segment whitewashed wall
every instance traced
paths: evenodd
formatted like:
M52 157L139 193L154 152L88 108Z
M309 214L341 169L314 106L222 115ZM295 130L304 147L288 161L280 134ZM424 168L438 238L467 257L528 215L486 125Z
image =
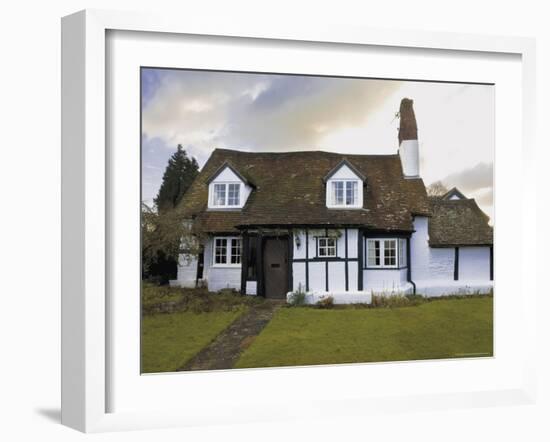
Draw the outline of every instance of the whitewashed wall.
M293 291L296 291L300 289L304 292L306 289L306 279L305 268L306 266L304 262L293 262L292 268L293 270Z
M368 291L372 291L376 293L382 293L403 292L409 289L407 282L407 269L370 269L366 270L363 270L363 282L364 290Z
M204 272L203 276L206 281L209 291L217 291L228 288L241 291L241 266L229 267L213 267L213 239L209 238L205 243L204 258Z
M306 259L306 237L304 229L300 230L295 230L293 238L293 259ZM308 229L309 257L311 259L316 257L316 237L325 236L325 229ZM358 233L357 229L348 229L348 258L357 259L357 237ZM340 259L345 257L345 233L344 229L328 229L329 236L336 236L336 232L340 232L337 242L337 255ZM300 247L297 246L296 241L296 236L299 236Z
M490 279L490 247L461 247L459 250L459 280L485 281Z
M411 277L413 281L428 279L430 278L429 269L430 256L429 255L428 232L428 217L415 217L413 225L414 231L410 239L411 255L410 263L411 269Z
M308 265L309 281L309 292L326 292L326 283L327 263L323 261L310 261ZM345 261L328 261L329 292L341 292L345 291ZM295 230L293 238L293 259L306 259L306 236L304 230ZM304 291L306 288L306 266L305 262L293 262L293 290L297 290L301 286ZM316 258L317 254L316 245L317 247L316 237L321 236L325 236L325 229L308 229L308 256L310 260ZM346 238L344 229L328 229L328 235L337 237L337 257L344 259L345 257ZM348 261L348 291L357 291L358 281L358 261ZM348 258L357 259L357 251L358 233L357 229L348 229ZM296 245L296 237L299 237L300 247ZM341 236L337 236L337 230Z
M326 291L326 264L322 262L309 263L309 278L310 282L309 287L310 291ZM329 291L345 291L345 262L328 262L329 276ZM302 291L306 289L305 262L293 262L293 291L298 290L301 284ZM358 281L358 262L348 262L348 291L357 291Z
M402 165L403 173L405 177L418 177L420 173L419 168L419 145L418 140L403 140L399 147L399 154L401 161Z
M315 292L326 292L325 267L325 262L309 262L309 290Z
M432 248L429 246L428 221L428 217L416 217L414 221L414 232L410 240L411 248L411 277L413 281L434 280L454 280L454 247L448 248Z
M459 247L459 269L458 280L454 281L455 255L455 248L429 248L428 223L428 217L416 217L414 221L414 232L411 238L411 277L417 287L417 293L433 297L454 294L470 294L478 292L487 292L493 287L493 283L490 279L490 247Z
M180 255L178 264L177 273L177 280L170 281L170 285L176 286L193 288L196 284L197 270L198 262L197 258L187 255Z
M455 248L429 248L429 261L428 265L429 277L433 280L454 280Z

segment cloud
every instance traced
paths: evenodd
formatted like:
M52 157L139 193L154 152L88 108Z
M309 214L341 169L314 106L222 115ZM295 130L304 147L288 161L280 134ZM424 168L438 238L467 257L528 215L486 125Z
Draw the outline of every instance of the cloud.
M352 154L394 154L397 150L397 129L399 122L394 116L403 97L413 98L419 129L421 174L426 183L440 180L449 187L457 186L468 196L475 197L486 212L492 212L494 121L494 88L490 86L440 83L284 75L182 70L144 69L142 73L142 94L143 163L153 167L143 169L144 184L143 195L152 198L156 194L169 157L180 143L203 166L214 148L229 148L252 151L324 150Z
M452 187L456 187L465 193L474 193L479 191L482 189L492 189L493 185L493 164L481 162L475 166L449 175L442 180L443 184L450 188Z
M372 80L366 81L320 77L187 71L158 71L154 80L157 89L143 105L143 134L149 138L162 138L167 145L174 146L178 144L194 146L200 163L215 147L237 148L248 150L276 151L294 149L314 149L326 135L337 130L364 124L370 113L376 110L384 99L399 87L398 82Z
M494 197L494 190L491 186L490 188L486 188L480 189L472 195L480 206L491 206L493 205Z

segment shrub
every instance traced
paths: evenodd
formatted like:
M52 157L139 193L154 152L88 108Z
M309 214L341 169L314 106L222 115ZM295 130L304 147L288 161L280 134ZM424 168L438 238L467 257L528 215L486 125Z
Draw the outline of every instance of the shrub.
M142 292L142 311L144 314L167 313L178 311L189 311L197 313L220 311L234 311L244 307L254 306L265 302L264 298L258 297L245 296L234 290L230 289L224 289L216 293L210 292L204 288L186 288L163 286L155 286L144 282Z
M321 297L317 304L318 307L324 309L329 309L333 307L334 305L334 300L333 296L328 296L324 297Z
M404 296L409 300L410 304L408 305L418 305L427 302L429 300L422 295L418 294L408 294Z
M306 302L306 293L303 289L301 284L299 284L297 291L291 293L288 300L289 304L293 305L294 306L300 306L305 304Z

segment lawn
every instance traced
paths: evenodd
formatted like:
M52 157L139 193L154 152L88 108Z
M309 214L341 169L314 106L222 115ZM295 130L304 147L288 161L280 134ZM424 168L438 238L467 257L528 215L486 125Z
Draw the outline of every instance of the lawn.
M491 356L493 351L493 297L477 297L475 298L436 300L412 307L367 309L351 307L327 310L303 307L286 308L280 309L272 320L236 363L237 368L387 361L447 358L474 356Z
M190 311L144 316L141 325L142 334L141 353L142 373L150 373L175 371L183 365L204 347L213 341L215 337L247 309L244 305L229 311L214 311L206 313L197 313Z

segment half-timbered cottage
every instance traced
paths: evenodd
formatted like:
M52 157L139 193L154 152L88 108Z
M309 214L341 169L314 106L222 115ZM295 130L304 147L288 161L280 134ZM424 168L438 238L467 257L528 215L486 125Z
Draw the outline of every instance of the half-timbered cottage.
M441 197L429 197L419 171L419 150L416 121L411 100L403 99L400 109L399 149L392 155L350 155L318 151L259 153L220 149L214 151L181 202L182 221L190 221L201 243L201 251L196 256L182 256L174 285L189 286L205 283L212 292L230 287L245 294L282 298L297 290L306 291L308 302L315 302L323 296L331 295L336 303L370 302L372 294L415 293L431 296L460 293L488 292L491 288L493 277L493 233L488 219L473 199L467 199L456 187Z

